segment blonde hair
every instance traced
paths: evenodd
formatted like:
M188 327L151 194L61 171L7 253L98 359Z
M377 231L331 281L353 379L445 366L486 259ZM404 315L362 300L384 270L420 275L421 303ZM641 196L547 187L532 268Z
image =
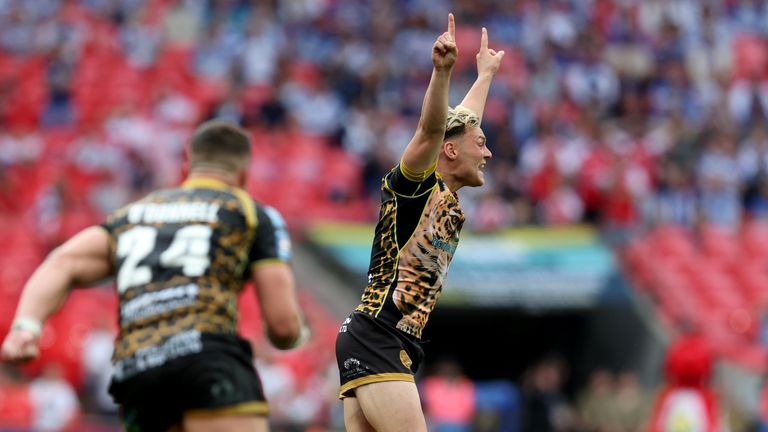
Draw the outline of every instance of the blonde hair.
M480 127L480 119L475 112L461 105L457 105L454 109L449 107L446 123L445 134L444 140L461 134L466 130L467 126L472 127Z

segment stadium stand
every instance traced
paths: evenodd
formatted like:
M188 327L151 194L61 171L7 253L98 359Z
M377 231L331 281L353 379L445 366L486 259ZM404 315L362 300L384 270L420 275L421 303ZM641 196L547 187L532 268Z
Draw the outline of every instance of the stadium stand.
M143 1L85 0L15 0L0 2L0 243L10 252L0 256L0 334L4 334L24 280L52 247L113 209L153 188L178 182L185 139L197 121L215 116L239 121L252 132L256 150L249 191L282 210L299 237L303 226L317 219L370 220L381 174L395 163L415 124L433 33L450 8L462 25L457 36L462 55L452 78L458 95L474 78L473 54L481 24L508 56L489 100L484 127L494 154L485 192L462 195L470 229L490 231L512 225L590 222L602 228L607 242L614 245L637 292L653 300L658 318L671 330L685 321L697 324L723 355L756 370L765 370L768 297L768 96L768 41L765 26L768 10L762 1L711 0L547 1L462 0L433 2L320 0L281 2L151 0ZM85 334L101 320L89 311L112 311L115 301L104 287L95 292L78 293L45 331L43 358L25 369L28 378L38 375L47 361L61 364L70 383L82 391L80 349ZM10 378L1 380L0 419L10 427L31 421L32 411L24 385ZM325 370L308 371L307 360L332 345L335 321L319 312L316 344L283 359L301 383ZM259 338L252 304L242 316L250 337Z

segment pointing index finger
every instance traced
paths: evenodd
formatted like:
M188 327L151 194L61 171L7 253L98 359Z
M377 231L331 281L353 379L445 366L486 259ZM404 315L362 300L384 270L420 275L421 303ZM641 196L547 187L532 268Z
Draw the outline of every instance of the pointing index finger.
M455 19L453 14L449 12L448 19L448 32L451 37L451 38L455 40Z

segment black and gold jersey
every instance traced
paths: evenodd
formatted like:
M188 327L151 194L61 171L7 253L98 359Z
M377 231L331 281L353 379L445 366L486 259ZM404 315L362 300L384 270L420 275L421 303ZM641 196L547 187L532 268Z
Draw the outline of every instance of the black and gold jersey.
M384 177L382 184L382 201L372 249L368 277L368 284L363 293L361 303L356 310L369 314L406 333L419 338L431 312L437 303L450 262L458 245L459 234L465 219L456 194L450 190L436 172L432 172L422 180L399 165Z
M104 225L110 235L119 304L119 331L114 354L117 379L125 378L179 356L203 351L202 334L236 334L238 296L250 274L251 265L273 260L290 261L290 242L285 224L277 211L254 201L246 192L213 179L199 178L186 181L180 188L160 190L115 212Z

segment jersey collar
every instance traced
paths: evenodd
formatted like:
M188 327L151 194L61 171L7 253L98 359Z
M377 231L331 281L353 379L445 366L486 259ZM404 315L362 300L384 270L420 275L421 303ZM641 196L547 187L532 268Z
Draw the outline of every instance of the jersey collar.
M222 190L231 188L231 186L224 182L220 180L214 178L208 177L196 177L188 179L182 183L182 188L208 188Z

